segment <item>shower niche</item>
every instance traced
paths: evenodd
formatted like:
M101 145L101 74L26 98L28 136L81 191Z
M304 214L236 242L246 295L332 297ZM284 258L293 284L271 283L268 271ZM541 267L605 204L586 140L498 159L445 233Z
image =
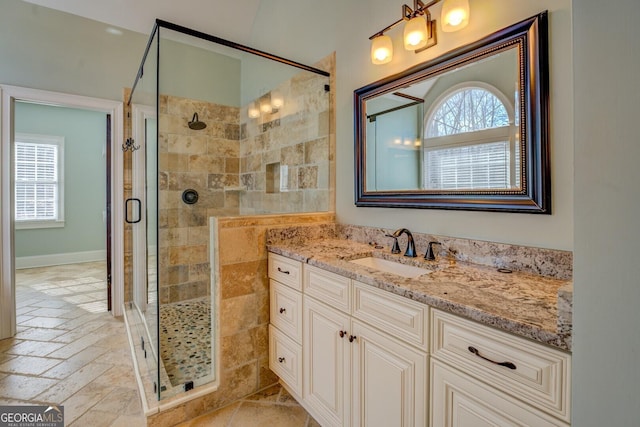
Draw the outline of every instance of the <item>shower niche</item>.
M188 391L213 392L232 386L233 379L224 379L225 364L240 363L228 354L237 341L225 325L230 319L221 318L220 252L226 249L219 246L218 223L220 218L330 211L329 73L322 69L305 65L170 23L157 20L127 102L130 137L140 149L125 153L125 169L130 177L130 191L126 197L139 203L142 214L139 222L128 224L130 251L127 256L130 274L125 285L126 319L147 401L169 399ZM232 281L225 284L232 291L235 285Z

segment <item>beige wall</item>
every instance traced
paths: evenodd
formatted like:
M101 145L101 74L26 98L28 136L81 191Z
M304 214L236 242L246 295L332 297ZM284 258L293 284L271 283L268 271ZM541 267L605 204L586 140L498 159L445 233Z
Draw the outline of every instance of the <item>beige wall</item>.
M438 34L438 45L420 54L404 51L400 44L402 28L390 30L396 54L391 63L379 66L372 65L369 58L369 37L400 17L400 2L372 0L364 4L351 1L336 1L322 7L312 7L310 1L292 3L286 0L263 0L254 27L251 45L303 62L312 62L335 49L337 70L336 116L337 180L336 214L339 222L392 228L404 226L416 231L435 234L567 250L573 249L573 143L572 120L573 97L572 80L571 0L524 0L516 2L509 0L470 0L471 18L469 26L460 32ZM454 48L478 39L492 32L545 10L549 9L550 31L551 136L553 212L551 216L433 210L358 208L354 206L353 105L353 91L367 84L438 56ZM437 19L440 5L435 5L432 10ZM295 43L290 42L291 34L295 34Z

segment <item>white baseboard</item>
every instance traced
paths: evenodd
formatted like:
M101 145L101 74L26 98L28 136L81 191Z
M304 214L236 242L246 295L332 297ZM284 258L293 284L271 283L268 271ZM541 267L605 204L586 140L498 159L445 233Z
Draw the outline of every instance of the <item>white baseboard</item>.
M106 250L94 250L96 251L91 251L68 253L34 256L16 257L15 262L15 269L20 269L40 267L88 262L97 261L102 261L106 260Z

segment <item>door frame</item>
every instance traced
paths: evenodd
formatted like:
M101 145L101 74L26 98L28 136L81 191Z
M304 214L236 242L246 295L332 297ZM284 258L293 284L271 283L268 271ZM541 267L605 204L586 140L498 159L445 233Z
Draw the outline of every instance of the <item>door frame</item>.
M0 85L0 162L1 166L0 181L0 199L2 207L0 211L0 233L1 245L0 268L0 339L13 336L16 332L15 283L14 260L14 228L12 191L13 179L12 145L14 132L14 101L22 101L96 111L111 115L112 120L111 169L111 209L112 245L111 249L112 265L112 316L119 316L123 315L124 293L124 218L123 195L124 186L123 165L123 153L117 141L122 141L124 133L123 122L123 102L8 85Z
M146 134L146 119L157 118L156 107L139 104L131 104L131 112L132 134L134 139L142 149L133 153L131 182L132 196L140 201L142 214L139 222L133 226L132 235L133 241L132 245L133 249L133 281L132 285L133 293L133 299L142 319L146 310L148 294L147 283L148 262L147 245L147 202L146 179L146 155L148 146ZM145 283L144 292L140 286Z

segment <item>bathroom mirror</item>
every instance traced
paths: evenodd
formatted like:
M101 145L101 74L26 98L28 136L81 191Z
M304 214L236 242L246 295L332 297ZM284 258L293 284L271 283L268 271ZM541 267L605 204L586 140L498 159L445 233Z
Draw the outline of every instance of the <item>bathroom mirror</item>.
M454 209L517 212L551 214L548 138L548 58L547 12L543 12L440 57L366 86L355 91L355 202L356 206Z

